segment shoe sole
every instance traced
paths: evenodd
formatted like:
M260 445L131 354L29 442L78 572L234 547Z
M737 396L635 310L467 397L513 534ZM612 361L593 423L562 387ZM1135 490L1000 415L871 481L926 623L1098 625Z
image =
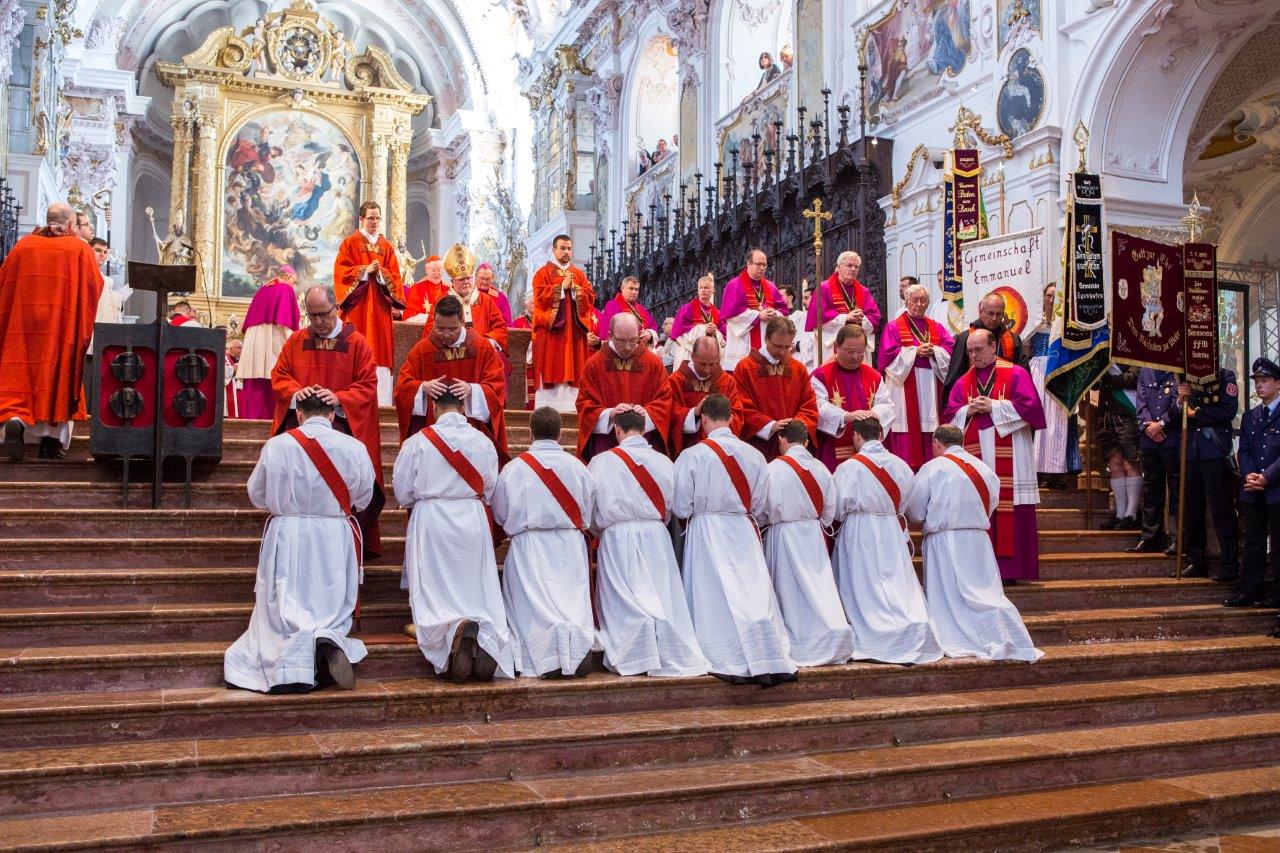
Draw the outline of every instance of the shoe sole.
M492 681L495 675L497 667L497 661L487 652L484 649L477 646L474 659L473 668L475 680L485 682Z
M447 673L450 680L456 683L463 683L469 680L473 672L477 647L478 626L474 621L464 620L459 626L455 633L452 650L448 663Z
M12 419L6 423L4 430L3 448L6 458L11 462L19 462L23 460L25 454L24 437L24 427L21 421Z
M350 690L354 688L355 684L354 674L352 666L342 649L333 644L325 643L322 647L322 652L329 675L337 688L344 690Z

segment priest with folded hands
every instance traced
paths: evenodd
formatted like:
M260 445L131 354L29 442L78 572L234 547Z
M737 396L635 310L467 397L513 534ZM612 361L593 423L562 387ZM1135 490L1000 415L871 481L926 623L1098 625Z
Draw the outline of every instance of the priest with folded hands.
M380 405L391 405L392 371L394 360L393 320L400 319L405 305L398 258L390 242L381 234L382 216L380 207L376 202L365 201L359 209L359 229L341 242L334 264L333 283L344 322L351 323L365 338L373 353L378 375L378 397Z
M588 359L580 377L576 405L578 413L578 451L584 461L617 445L612 426L612 417L624 411L636 411L645 415L645 437L656 450L666 451L665 437L671 416L671 393L668 383L668 375L660 357L651 350L640 346L641 326L631 313L617 313L610 321L608 338L597 352Z
M721 394L730 400L732 410L731 429L737 434L743 424L743 407L733 375L721 368L722 348L716 337L702 336L693 342L690 358L673 372L668 380L672 398L672 413L668 441L673 456L704 439L707 435L700 421L700 405L709 394Z

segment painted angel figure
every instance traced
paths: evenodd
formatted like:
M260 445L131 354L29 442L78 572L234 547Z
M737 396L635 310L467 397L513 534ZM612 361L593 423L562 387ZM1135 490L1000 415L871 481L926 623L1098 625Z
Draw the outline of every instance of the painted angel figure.
M1162 277L1160 268L1155 266L1147 266L1145 270L1140 292L1144 311L1141 323L1143 330L1154 337L1161 337L1161 327L1164 317L1164 310L1161 296L1162 286Z

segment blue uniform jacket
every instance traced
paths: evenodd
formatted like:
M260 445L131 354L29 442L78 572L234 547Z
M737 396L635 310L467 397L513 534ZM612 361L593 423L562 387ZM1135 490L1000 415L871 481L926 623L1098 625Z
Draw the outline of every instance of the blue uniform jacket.
M1181 418L1181 409L1177 404L1178 378L1174 373L1143 367L1138 374L1136 411L1140 431L1140 449L1147 450L1162 448L1178 448L1180 444ZM1154 442L1145 434L1146 424L1155 421L1164 422L1165 441L1161 443Z
M1191 410L1196 413L1188 419L1187 462L1195 462L1229 458L1232 454L1232 424L1239 411L1239 391L1234 372L1223 368L1218 374L1218 383L1202 390L1193 387L1191 398Z
M1240 434L1239 461L1242 476L1252 473L1260 473L1265 476L1269 484L1265 492L1241 491L1241 502L1256 503L1261 498L1268 504L1280 503L1280 406L1276 406L1274 413L1269 413L1267 406L1261 404L1246 412L1242 418Z

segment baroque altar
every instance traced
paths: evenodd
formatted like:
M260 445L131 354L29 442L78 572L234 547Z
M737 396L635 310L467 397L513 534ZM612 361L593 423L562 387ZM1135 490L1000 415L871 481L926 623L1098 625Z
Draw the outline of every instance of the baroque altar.
M280 265L289 264L297 270L299 287L331 283L332 265L340 241L357 228L359 206L365 199L378 202L383 212L383 231L395 246L405 242L407 172L413 119L432 102L429 94L415 92L396 70L389 55L372 45L359 55L338 27L321 16L311 0L294 0L285 10L271 13L239 32L228 26L212 32L201 47L176 63L157 62L158 79L174 89L172 128L174 139L170 211L171 228L190 236L197 273L196 308L209 311L213 323L225 323L231 314L241 313L257 288L271 279Z

